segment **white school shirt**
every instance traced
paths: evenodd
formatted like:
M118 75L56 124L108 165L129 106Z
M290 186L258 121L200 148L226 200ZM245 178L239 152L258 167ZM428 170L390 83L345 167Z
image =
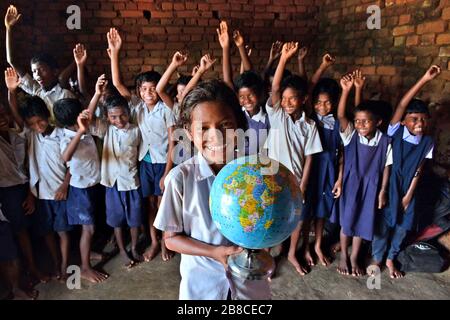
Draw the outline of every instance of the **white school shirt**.
M4 138L0 136L0 187L7 187L24 184L28 182L27 172L25 165L27 142L25 138L21 136L13 129L9 129L8 131L10 143L8 143Z
M31 77L31 75L27 73L26 75L21 78L20 88L24 90L27 93L34 96L39 96L46 104L50 112L52 121L54 121L53 106L55 102L61 99L66 98L76 98L76 96L70 91L61 87L58 82L54 87L47 91L43 89L41 85Z
M405 125L403 132L403 134L402 139L412 144L417 145L419 144L422 138L422 136L412 135L409 131ZM389 136L393 136L400 127L400 122L397 123L393 125L389 124L387 133ZM433 144L430 149L425 158L428 159L432 159L433 157L434 144Z
M180 233L202 242L214 245L232 245L229 241L221 234L212 220L209 208L209 194L215 175L202 155L198 154L171 170L165 180L165 189L159 209L154 224L158 230ZM245 281L234 279L225 270L222 264L211 258L200 256L181 254L180 270L181 278L179 298L183 300L196 300L200 299L219 300L225 300L230 289L233 297L241 299L270 299L270 289L267 281Z
M51 134L44 136L42 134L32 131L28 128L25 128L24 133L28 139L28 147L30 178L30 186L31 190L39 199L50 200L54 200L57 191L64 182L67 171L67 168L64 162L60 148L61 139L64 129L60 128L54 128ZM39 182L38 191L36 187Z
M369 140L365 137L361 135L355 130L352 122L349 122L347 127L345 131L340 131L340 135L344 146L346 146L350 143L352 138L355 133L357 133L359 138L359 142L364 145L371 146L378 146L380 140L383 134L378 128L373 139ZM391 143L389 143L387 149L385 166L393 165L392 147Z
M66 164L70 169L71 176L70 185L77 188L87 188L95 185L100 182L100 162L95 142L93 138L90 134L83 134L76 150L73 155L71 160ZM72 139L76 134L76 132L64 128L60 144L61 154L63 154Z
M141 139L140 130L135 124L129 124L123 129L119 129L113 125L104 120L97 118L94 125L91 126L90 130L92 134L103 139L103 146L101 166L101 184L107 187L112 188L117 182L117 191L123 191L136 190L140 186L138 170L138 150Z
M158 101L150 112L144 101L133 95L129 103L131 112L131 116L133 123L137 124L141 130L142 142L139 149L139 161L141 161L149 151L152 163L157 163L162 164L167 163L167 158L169 142L168 128L175 125L175 118L173 112L162 101Z
M317 118L320 126L326 129L333 130L336 120L333 115L334 114L330 114L323 116L319 115L321 114L316 113Z
M317 127L314 121L306 117L303 111L301 118L294 122L289 115L284 111L279 102L272 107L270 97L266 105L267 113L271 127L265 146L268 150L268 157L274 159L281 163L294 173L299 183L301 183L303 172L303 168L306 156L321 152L323 151Z

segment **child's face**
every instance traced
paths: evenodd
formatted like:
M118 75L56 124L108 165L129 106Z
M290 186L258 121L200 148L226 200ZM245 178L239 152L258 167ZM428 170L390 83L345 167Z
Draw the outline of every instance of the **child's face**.
M426 131L429 118L428 114L424 113L408 113L407 115L406 113L404 120L402 121L402 125L404 125L412 135L423 135Z
M181 103L182 99L182 95L186 87L186 85L182 84L178 84L177 87L177 94L176 98L179 103Z
M281 106L285 111L287 113L290 115L294 115L300 112L301 112L302 107L306 100L306 97L301 97L298 92L297 90L288 87L282 92Z
M193 142L195 146L212 165L214 167L221 167L226 164L227 160L233 159L236 140L235 130L237 129L237 121L231 109L215 101L201 102L191 111L191 122L187 132L189 137ZM227 130L232 131L232 135L230 132L226 132Z
M369 112L364 111L360 111L355 113L354 123L356 131L362 136L363 136L370 139L374 137L377 127L381 124L381 120L376 120L376 118Z
M0 131L8 131L9 127L10 119L10 117L6 109L0 105Z
M123 129L129 122L129 115L127 110L121 107L114 107L116 108L108 109L107 115L109 123L119 129Z
M256 93L251 89L247 87L243 87L239 89L238 94L239 102L241 106L245 108L245 109L249 114L253 114L259 112L259 108L260 108L258 101L258 97Z
M156 91L156 86L157 84L153 82L143 82L139 88L139 93L141 98L145 103L148 106L153 106L158 102L159 98L159 97Z
M32 63L31 65L31 69L33 76L34 80L38 82L41 87L45 88L49 88L55 83L57 74L56 70L54 70L44 63L36 62L38 63Z
M43 118L38 116L34 116L30 118L27 118L25 121L28 127L35 132L42 134L46 132L48 128L49 124L48 119Z
M332 103L327 93L321 93L320 95L319 93L317 100L314 105L314 108L315 112L321 116L325 116L329 114L332 110Z

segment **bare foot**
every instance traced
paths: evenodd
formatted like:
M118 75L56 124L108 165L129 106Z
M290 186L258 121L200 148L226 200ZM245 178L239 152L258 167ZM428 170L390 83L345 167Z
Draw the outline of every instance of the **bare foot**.
M158 242L153 242L149 248L146 251L143 256L145 262L148 262L154 259L159 251L160 250L160 246Z
M129 270L135 266L136 264L136 262L132 259L130 259L130 258L126 252L124 252L120 254L122 263L124 267L128 270Z
M373 260L372 261L368 267L366 269L366 273L370 276L376 276L377 274L377 270L381 269L380 268L381 262L380 262Z
M135 262L140 263L144 261L144 259L143 255L139 254L137 250L136 249L132 249L131 252L132 257Z
M340 260L337 270L337 272L341 274L342 275L349 275L348 261L348 257L345 255L341 253Z
M308 266L314 266L315 264L314 260L311 255L309 248L307 248L306 250L305 248L304 254L304 258Z
M35 268L33 268L29 270L29 272L32 280L32 286L33 286L39 283L46 283L50 281L50 277L49 276L42 273L37 269Z
M331 251L333 254L337 254L336 253L341 251L341 246L340 242L339 242L335 243L335 244L331 246Z
M395 267L394 261L390 259L387 259L386 262L386 266L387 266L389 270L390 278L395 279L404 277L404 273L399 270Z
M166 248L166 246L162 244L161 247L161 256L162 260L166 262L170 260L174 255L174 252Z
M360 267L357 262L357 258L351 257L350 258L352 272L351 275L357 277L364 275L364 270L361 268Z
M330 263L329 259L324 255L320 247L321 246L315 246L315 252L317 255L320 262L323 266L328 266Z
M36 300L39 294L39 291L33 288L26 289L16 288L12 290L12 298L15 300Z
M89 268L83 269L81 271L81 277L84 279L89 281L93 283L98 283L102 282L108 278L108 275L101 272L97 271L90 267Z
M288 260L294 267L299 274L302 275L302 276L307 274L307 270L301 266L296 257L294 252L294 254L288 254Z

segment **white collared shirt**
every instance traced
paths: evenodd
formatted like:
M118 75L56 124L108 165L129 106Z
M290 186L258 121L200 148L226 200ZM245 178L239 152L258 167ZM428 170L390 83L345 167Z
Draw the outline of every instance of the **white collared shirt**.
M314 121L307 118L303 112L301 118L294 122L289 115L281 107L279 101L273 108L271 105L271 99L269 98L266 109L271 127L265 146L268 150L268 157L278 161L288 168L296 177L298 182L301 183L303 172L303 168L306 156L321 152L323 151L317 127Z
M93 138L90 134L84 134L81 138L76 150L73 155L71 160L67 164L70 169L71 176L70 185L77 188L87 188L95 185L100 182L100 162L95 142ZM70 142L76 134L76 132L64 128L60 144L61 154L63 154Z
M334 128L335 122L336 120L332 113L324 116L322 116L316 113L317 118L320 126L326 129L333 130Z
M53 105L57 101L64 98L76 98L74 94L70 91L61 87L58 82L53 88L46 92L38 82L33 79L30 74L27 74L21 78L20 88L24 90L27 93L31 95L40 97L46 104L50 112L52 121L50 121L54 123Z
M25 128L25 133L29 141L28 151L29 157L30 183L30 187L33 192L39 199L54 200L57 191L64 182L67 170L67 168L64 162L60 148L61 140L63 133L63 129L59 128L54 128L52 133L46 136L43 135L30 130L29 128ZM36 187L39 182L38 193Z
M152 163L158 163L162 164L167 163L169 141L168 128L174 126L176 121L173 112L162 101L158 101L151 111L149 111L145 103L141 99L136 96L133 96L129 104L133 123L137 124L141 130L142 142L139 149L139 161L141 161L149 151Z
M260 109L258 113L252 116L251 116L245 108L246 107L242 107L242 109L249 118L257 122L260 122L265 123L266 118L266 114L261 106Z
M209 209L209 195L215 176L212 170L202 155L198 154L171 170L165 180L165 190L154 224L158 230L180 233L202 242L214 245L232 245L229 241L221 234L213 221ZM182 277L180 285L180 300L205 299L226 299L230 285L229 281L233 278L228 277L222 264L211 258L200 256L181 254L180 272ZM237 296L244 297L270 296L270 292L262 291L261 287L265 288L263 283L256 281L248 281L244 284L232 279Z
M97 118L95 124L90 129L92 134L102 138L104 142L103 146L101 166L101 184L107 187L112 188L116 182L118 191L123 191L136 190L140 186L138 170L138 150L141 139L140 130L136 125L128 123L124 129L119 129L113 125L104 120Z
M417 145L421 142L422 136L420 135L412 135L409 131L405 125L402 138L403 140L412 144ZM399 122L393 125L389 124L388 128L388 132L387 132L389 136L393 136L400 127L401 123ZM425 158L428 159L432 159L433 157L434 144L433 144L430 149Z
M365 137L361 135L355 130L352 122L349 122L347 127L345 131L340 131L340 135L344 146L347 146L351 141L354 134L356 133L358 134L359 142L364 145L371 146L378 146L380 140L383 134L380 130L377 129L374 137L370 140ZM390 142L387 149L386 158L386 162L385 166L392 165L393 163L392 146Z
M18 134L13 128L8 131L10 142L7 142L4 138L0 136L0 187L7 187L24 184L29 181L27 175L27 171L25 167L25 163L27 144L26 139Z

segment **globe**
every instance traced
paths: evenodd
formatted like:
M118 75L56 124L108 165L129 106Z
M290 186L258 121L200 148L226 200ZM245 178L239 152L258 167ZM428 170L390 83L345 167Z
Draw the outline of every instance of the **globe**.
M301 200L300 190L295 177L287 168L277 161L264 157L254 155L236 159L230 162L222 168L215 179L211 189L209 202L213 221L223 236L235 244L248 249L260 249L272 247L282 242L288 238L299 222L301 211Z

